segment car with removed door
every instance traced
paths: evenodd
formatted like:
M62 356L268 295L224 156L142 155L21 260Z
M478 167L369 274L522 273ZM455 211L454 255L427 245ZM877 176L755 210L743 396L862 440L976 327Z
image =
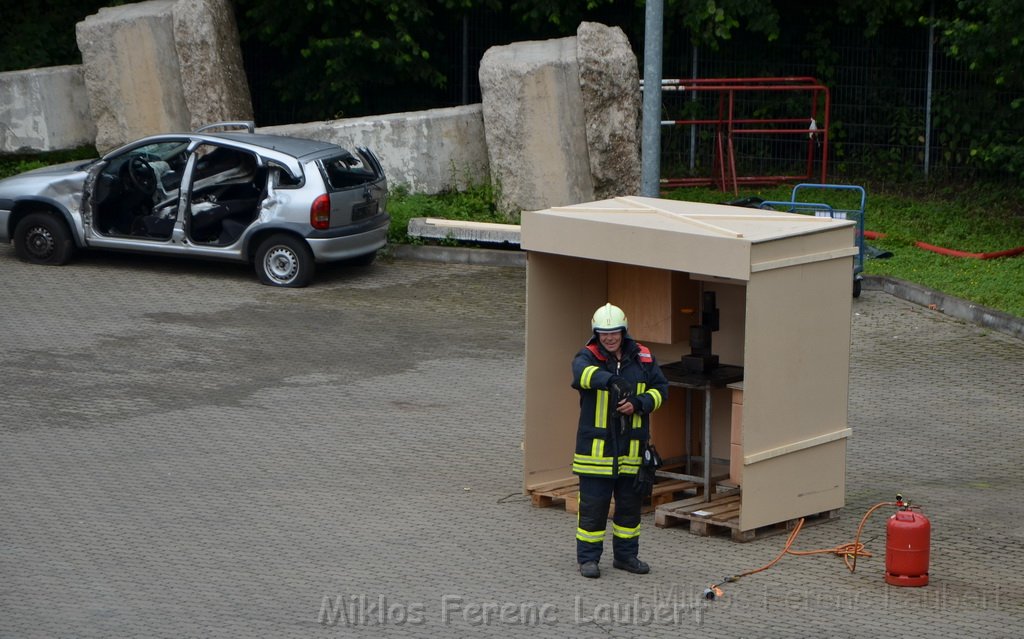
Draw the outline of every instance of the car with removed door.
M58 265L67 263L80 249L101 249L252 263L261 282L270 286L301 287L311 283L318 263L342 262L367 266L386 243L390 217L386 211L387 181L379 159L365 146L350 150L327 142L256 133L252 122L227 122L210 125L191 133L154 135L127 144L97 159L45 167L0 180L0 242L13 244L18 258L37 264Z

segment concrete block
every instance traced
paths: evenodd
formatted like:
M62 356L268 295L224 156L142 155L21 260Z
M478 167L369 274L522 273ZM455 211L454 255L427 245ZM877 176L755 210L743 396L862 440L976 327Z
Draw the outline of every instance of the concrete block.
M639 195L641 184L640 138L640 118L641 100L637 59L624 32L618 27L609 27L598 23L582 22L577 31L577 50L580 78L580 86L586 125L586 134L594 192L597 199L606 199L618 196Z
M103 8L76 25L76 36L82 56L90 108L97 130L96 144L101 153L141 136L166 131L180 131L189 129L190 121L182 89L173 37L173 0L153 0L149 2Z
M403 185L414 193L436 193L449 190L464 190L467 186L484 183L489 179L487 149L485 144L481 104L458 107L330 121L262 127L259 132L287 135L331 142L347 148L365 146L373 150L382 163L391 186Z
M172 12L175 48L177 54L184 99L189 112L191 130L214 122L253 119L251 99L240 48L238 30L230 0L177 0Z
M156 133L191 130L202 124L224 120L251 119L251 104L241 68L241 59L236 28L229 4L224 0L151 0L145 2L101 9L76 25L77 41L82 54L91 113L97 129L96 144L101 153L139 137Z
M0 73L0 153L52 151L94 144L96 129L90 116L82 65L69 65Z
M591 201L595 199L588 149L577 59L577 37L534 42L523 42L490 48L482 57L479 73L483 105L483 116L492 180L500 188L499 207L509 213Z
M520 245L521 226L513 224L504 224L433 218L411 218L408 224L407 232L409 236L433 239L448 239L468 242L506 244Z

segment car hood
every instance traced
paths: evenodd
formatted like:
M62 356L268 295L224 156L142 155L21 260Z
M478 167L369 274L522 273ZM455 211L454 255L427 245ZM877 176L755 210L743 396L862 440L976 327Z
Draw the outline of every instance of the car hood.
M4 179L0 181L0 197L15 199L34 196L46 196L55 197L66 194L70 191L80 192L87 174L88 167L96 160L83 161L79 160L32 170Z

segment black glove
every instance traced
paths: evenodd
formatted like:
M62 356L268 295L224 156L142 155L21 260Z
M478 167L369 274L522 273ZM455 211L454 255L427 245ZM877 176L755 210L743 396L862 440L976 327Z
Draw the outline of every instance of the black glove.
M614 374L607 382L607 389L612 392L618 402L632 394L632 385L622 377Z

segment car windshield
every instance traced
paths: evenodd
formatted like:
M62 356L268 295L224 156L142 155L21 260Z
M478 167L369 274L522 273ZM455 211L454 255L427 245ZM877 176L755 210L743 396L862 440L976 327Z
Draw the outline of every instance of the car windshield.
M188 141L174 141L170 142L152 144L133 150L131 154L144 154L148 156L155 156L161 160L166 161L185 151L188 146Z

